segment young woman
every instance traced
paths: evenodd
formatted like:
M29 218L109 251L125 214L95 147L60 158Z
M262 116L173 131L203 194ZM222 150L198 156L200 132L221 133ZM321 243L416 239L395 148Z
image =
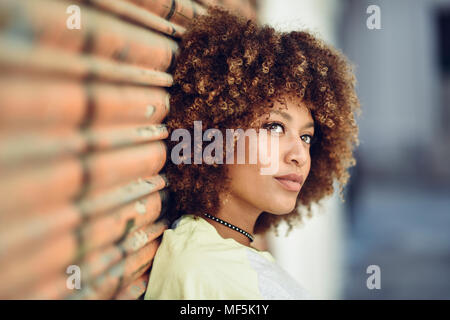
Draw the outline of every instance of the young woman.
M167 141L169 158L164 171L169 181L170 203L166 217L171 227L164 232L160 246L154 258L145 299L298 299L313 298L305 289L280 268L269 251L259 251L251 245L254 235L276 229L283 219L291 228L302 221L301 208L305 215L311 216L311 204L333 193L333 181L338 180L341 198L343 189L349 178L348 168L355 164L353 149L359 142L354 113L359 113L359 102L355 92L355 78L350 64L342 54L307 32L296 31L281 33L268 26L261 26L218 7L210 7L207 14L194 19L183 37L173 70L175 84L170 89L171 111L166 120L171 140ZM213 162L194 161L196 151L201 155L214 138L203 140L178 156L180 142L191 147L191 141L180 141L171 136L178 129L185 129L194 138L196 122L201 124L202 132L214 128L222 132L224 152L213 152ZM238 161L239 146L230 152L225 150L227 129L240 129L247 133L252 129L258 133L267 132L267 140L258 135L256 144L252 144L248 135L234 131L232 145L237 146L244 141L244 163ZM271 161L250 161L250 154L255 151L259 156L263 150ZM233 163L226 158L230 153Z

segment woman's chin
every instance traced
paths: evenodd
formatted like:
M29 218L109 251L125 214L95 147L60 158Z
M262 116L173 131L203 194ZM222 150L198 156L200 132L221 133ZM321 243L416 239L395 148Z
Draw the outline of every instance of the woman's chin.
M271 210L268 210L266 211L276 215L283 215L291 213L295 208L295 203L288 205L285 204L287 203L283 203L278 206L272 206Z

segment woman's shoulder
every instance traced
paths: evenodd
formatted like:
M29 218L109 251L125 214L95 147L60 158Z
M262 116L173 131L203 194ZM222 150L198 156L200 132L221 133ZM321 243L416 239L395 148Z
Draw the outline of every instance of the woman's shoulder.
M192 217L184 217L174 229L168 229L164 232L162 241L155 255L150 275L146 298L151 299L202 299L240 299L246 298L260 299L257 283L257 276L250 267L245 255L245 250L231 242L216 238L213 231L199 221Z
M156 253L153 263L146 295L146 299L272 299L280 298L287 299L291 298L304 299L306 295L303 289L295 285L295 281L284 272L276 263L274 258L269 252L256 250L242 245L231 239L223 239L209 223L199 217L189 216L184 216L164 232L162 241Z
M157 259L165 259L173 264L176 261L183 264L185 270L191 263L198 264L200 259L203 261L209 261L210 263L227 261L227 265L239 260L242 258L242 246L231 239L224 239L220 237L214 227L200 217L189 214L181 217L172 224L170 229L165 230L162 237L162 241L157 252Z
M225 239L220 236L215 228L203 218L192 215L185 215L174 222L170 228L164 232L163 239L158 252L160 257L157 258L173 262L177 261L182 264L184 269L192 266L191 263L195 266L201 261L206 261L210 264L216 264L228 269L237 268L250 267L248 252L252 253L267 263L274 263L275 259L269 251L262 251L242 245L232 238Z

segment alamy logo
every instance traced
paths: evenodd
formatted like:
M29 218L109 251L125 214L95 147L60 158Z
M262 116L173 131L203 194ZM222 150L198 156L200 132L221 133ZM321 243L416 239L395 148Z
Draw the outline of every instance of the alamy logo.
M67 18L66 23L66 27L71 30L76 29L81 29L81 11L79 6L75 5L71 5L67 7L66 12L68 14L72 14Z
M72 290L75 289L81 289L81 270L79 266L75 265L69 265L66 270L66 274L70 274L71 275L67 278L66 283L67 288Z
M381 10L379 6L377 5L371 5L367 7L366 13L371 15L367 18L366 23L367 28L371 30L376 29L381 29Z
M278 170L278 149L279 143L277 135L270 135L270 155L268 155L268 142L266 129L259 129L258 134L255 129L242 130L244 129L226 129L226 154L225 159L226 164L234 164L234 144L236 137L238 142L237 149L237 164L245 164L246 148L245 141L245 137L249 137L249 164L256 164L258 159L261 164L260 175L270 175L275 174ZM224 146L223 135L221 130L213 128L206 130L202 135L202 121L194 121L194 155L193 164L202 164L204 162L208 164L223 164ZM171 150L171 159L174 164L192 164L191 154L191 148L192 138L190 132L186 129L175 129L171 135L171 141L181 141ZM202 151L202 141L211 141L213 137L215 139ZM264 165L271 165L265 168Z
M379 266L377 265L369 265L367 268L366 272L367 274L371 274L367 279L366 283L367 287L369 290L376 289L381 289L381 271Z

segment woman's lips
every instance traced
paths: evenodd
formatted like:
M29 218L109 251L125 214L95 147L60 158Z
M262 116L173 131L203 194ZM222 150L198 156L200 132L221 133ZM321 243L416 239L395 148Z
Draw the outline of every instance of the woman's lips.
M301 184L297 182L291 180L279 178L275 178L281 186L290 191L300 191L301 188Z

